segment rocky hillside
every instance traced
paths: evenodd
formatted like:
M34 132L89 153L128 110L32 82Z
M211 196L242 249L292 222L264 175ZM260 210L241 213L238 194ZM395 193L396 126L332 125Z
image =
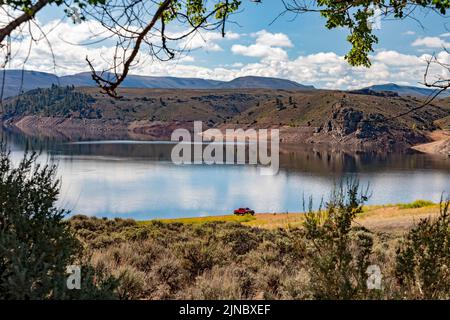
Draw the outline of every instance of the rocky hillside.
M445 124L450 114L450 103L435 102L427 107L410 113L401 117L396 116L413 109L422 103L420 98L385 95L372 95L335 91L313 90L265 90L261 89L183 90L157 89L124 89L119 93L124 97L116 100L99 93L97 88L61 88L55 86L49 89L40 89L29 92L19 97L8 99L4 105L2 116L5 125L18 127L25 131L54 133L67 131L70 127L71 132L101 132L102 137L108 136L108 132L122 131L139 135L143 138L168 139L173 129L177 127L192 128L192 121L202 120L206 128L279 128L282 142L303 143L314 143L347 147L353 149L404 149L416 144L428 142L427 134Z

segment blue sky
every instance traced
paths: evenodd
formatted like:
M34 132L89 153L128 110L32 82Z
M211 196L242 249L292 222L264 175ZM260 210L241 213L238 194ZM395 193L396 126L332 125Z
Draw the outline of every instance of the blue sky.
M414 17L420 19L421 25L413 19L381 21L381 28L375 32L380 40L372 56L373 65L371 69L350 67L343 58L349 47L346 41L347 29L329 30L324 27L326 21L316 13L303 14L296 17L289 13L274 19L284 10L281 1L267 0L260 5L245 0L242 10L231 18L237 24L229 23L227 29L227 38L221 39L219 33L207 32L195 36L181 46L191 48L190 53L179 55L176 60L165 64L151 62L144 48L140 62L134 68L132 73L146 75L167 75L187 77L199 77L226 80L245 75L271 76L285 78L319 87L348 89L367 85L391 82L416 85L421 81L425 65L425 59L431 54L435 53L445 62L450 62L450 57L443 49L450 41L450 20L433 12L417 11ZM75 26L65 18L62 27L50 34L56 59L55 67L46 43L33 44L33 52L25 68L61 74L69 74L88 70L85 60L85 55L91 57L97 68L107 68L108 56L113 52L113 43L102 43L89 46L72 44L86 42L88 33L98 27L90 23ZM60 8L52 7L44 11L37 17L40 24L49 31L64 15ZM26 45L18 41L15 45L18 59L9 67L13 68L20 65L20 58L24 56ZM437 74L442 75L443 70L433 70ZM177 32L180 28L173 28L172 32Z

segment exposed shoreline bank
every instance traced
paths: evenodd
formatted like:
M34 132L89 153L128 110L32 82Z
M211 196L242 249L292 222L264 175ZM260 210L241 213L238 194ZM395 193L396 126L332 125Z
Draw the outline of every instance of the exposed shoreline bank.
M431 154L438 154L450 157L450 131L446 130L437 130L430 133L429 138L433 141L431 142L425 143L414 146L411 149L424 153Z
M63 141L98 140L130 140L143 141L170 140L172 132L176 129L181 128L192 130L193 122L172 121L168 122L143 120L139 121L125 122L117 120L82 119L70 119L53 117L25 116L6 120L0 123L3 128L16 131L31 137L55 138ZM279 129L280 143L310 145L328 149L361 152L403 152L409 149L428 154L450 155L450 131L438 130L427 133L423 138L416 137L411 140L423 141L413 145L400 137L398 141L393 142L392 137L380 137L376 139L360 139L354 134L343 136L336 135L331 132L318 132L316 127L307 127L269 126L269 139L271 129ZM201 135L204 140L211 140L211 129L221 130L224 140L249 140L244 131L250 129L262 129L257 126L244 125L240 126L234 125L223 125L216 128L205 128ZM231 137L225 132L230 129L241 129L242 133L235 133Z

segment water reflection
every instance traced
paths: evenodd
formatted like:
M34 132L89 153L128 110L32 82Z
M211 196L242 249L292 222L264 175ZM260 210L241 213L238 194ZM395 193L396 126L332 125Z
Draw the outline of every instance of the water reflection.
M282 145L280 152L280 173L275 176L261 176L255 166L230 165L193 165L175 166L169 161L172 145L141 142L97 142L76 144L61 140L33 138L10 132L3 132L3 136L7 141L16 160L23 155L23 151L27 146L43 151L43 157L58 163L62 184L60 204L75 213L110 217L117 216L144 219L159 217L174 217L227 214L237 207L250 207L259 212L292 212L302 210L302 195L312 195L318 204L321 197L329 193L334 182L344 177L357 175L364 184L370 182L373 193L370 203L390 203L411 201L420 198L438 201L443 190L450 191L450 160L415 153L405 154L373 154L323 150L307 146Z

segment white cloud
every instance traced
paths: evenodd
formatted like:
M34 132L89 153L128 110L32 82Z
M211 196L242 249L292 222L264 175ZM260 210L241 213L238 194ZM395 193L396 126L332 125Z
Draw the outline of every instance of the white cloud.
M243 55L244 56L262 58L270 60L287 60L288 56L287 52L282 47L290 48L294 46L293 45L288 36L282 33L271 33L264 30L259 31L250 35L255 38L255 43L248 46L238 44L232 45L231 51L235 54Z
M411 36L417 34L413 31L409 30L401 34L404 35L406 35L409 36L407 35Z
M204 49L208 51L220 51L224 50L217 44L217 41L226 40L236 40L240 38L240 35L234 32L227 32L224 38L220 32L206 31L208 32L196 32L181 41L180 47L186 50ZM182 35L182 33L174 33L169 35L174 38L178 37Z
M412 46L424 46L430 48L443 48L449 46L449 43L446 43L445 41L438 37L422 37L424 38L419 38L415 40L412 44Z
M391 50L381 51L377 53L374 57L375 60L384 64L388 66L409 66L414 64L419 65L424 63L424 59L421 58L414 55L410 55L402 54L398 52Z
M161 76L168 75L182 77L195 77L222 80L230 80L236 77L249 75L278 77L288 79L322 88L349 89L390 82L415 85L422 80L426 65L427 54L420 55L406 54L391 50L380 49L371 57L373 64L371 68L351 67L343 57L333 52L319 52L307 55L303 54L290 58L284 49L294 46L285 34L271 33L263 30L250 36L254 43L246 45L236 43L230 48L234 55L252 56L256 60L248 64L241 61L217 61L205 66L197 65L193 55L178 55L175 60L167 62L156 61L144 50L140 53L138 62L131 71L132 74ZM105 34L93 36L92 30L103 30L94 21L77 25L63 23L48 34L55 56L56 66L53 61L51 52L44 40L34 44L26 68L46 72L55 72L60 75L82 72L89 70L84 57L88 56L92 60L96 69L100 70L108 68L114 54L115 43L111 41L102 42L99 46L75 45L71 43L89 42L105 36ZM201 35L196 35L182 43L191 49L198 48L217 51L220 41L235 41L244 36L230 32L224 40L219 32L206 32ZM25 37L22 41L15 40L12 44L14 58L9 68L21 68L29 39ZM442 50L437 53L437 58L444 63L450 63L450 55ZM447 76L444 69L431 69L433 76ZM48 31L54 26L53 22L42 27ZM421 43L428 43L426 39Z
M287 55L286 51L280 48L272 47L258 44L254 44L249 46L239 45L233 45L231 49L232 53L239 54L245 56L251 57L266 58L272 59L287 60Z
M293 45L291 41L287 35L282 33L272 33L266 31L266 30L262 30L260 31L252 34L252 36L256 38L256 44L257 44L265 46L278 47L293 47Z

